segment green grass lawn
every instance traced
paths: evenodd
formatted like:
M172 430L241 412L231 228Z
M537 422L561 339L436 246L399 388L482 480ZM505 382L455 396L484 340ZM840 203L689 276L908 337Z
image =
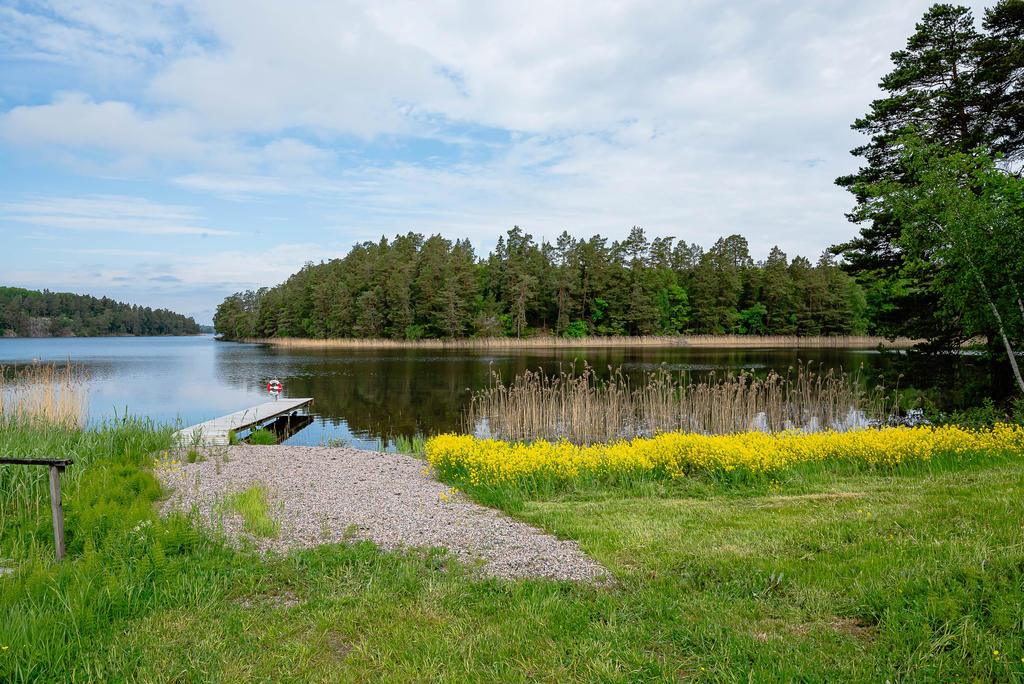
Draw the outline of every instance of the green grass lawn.
M383 554L368 544L337 545L266 559L231 550L181 517L163 520L153 513L154 484L146 469L148 450L167 436L161 432L144 438L124 427L123 432L64 446L97 451L66 488L70 562L53 570L47 513L4 491L13 481L0 479L0 558L23 569L0 581L0 600L8 618L0 622L0 681L121 680L183 682L258 680L622 681L692 679L698 681L1024 681L1024 459L954 468L910 468L898 474L795 473L778 485L747 487L697 480L670 487L655 484L576 491L538 498L485 495L520 518L579 543L610 570L615 581L603 587L544 581L475 581L441 552ZM25 448L44 437L0 431L0 448Z

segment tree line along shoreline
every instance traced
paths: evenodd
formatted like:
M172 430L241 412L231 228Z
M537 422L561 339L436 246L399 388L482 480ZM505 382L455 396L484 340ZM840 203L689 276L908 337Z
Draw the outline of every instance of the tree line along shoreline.
M721 238L708 250L667 236L649 240L643 230L635 226L624 241L611 241L599 235L579 240L564 232L554 243L538 241L516 226L499 239L494 251L478 259L469 241L411 233L355 245L344 258L307 265L279 286L236 293L220 304L213 319L217 332L226 340L280 338L417 340L551 336L561 338L702 335L786 335L799 337L872 334L869 303L862 289L825 252L816 264L801 256L791 260L776 246L764 261L753 262L746 239L738 235Z
M476 338L400 340L381 338L244 338L229 341L248 344L265 344L294 349L310 348L367 349L391 348L402 349L488 349L517 348L565 348L569 349L623 347L676 348L762 348L785 349L801 348L812 349L910 349L923 341L906 338L888 338L876 336L806 336L710 335L700 336L672 335L587 337L575 338L536 335L525 338L503 337L480 337Z
M193 318L165 309L155 309L125 303L102 297L0 286L0 337L104 337L195 335L201 334L201 328Z

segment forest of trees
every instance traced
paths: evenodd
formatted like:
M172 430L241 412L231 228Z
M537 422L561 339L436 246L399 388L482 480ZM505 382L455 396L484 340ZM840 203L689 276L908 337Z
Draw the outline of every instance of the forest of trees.
M31 290L11 287L0 287L0 334L24 337L63 336L95 336L134 335L141 336L198 334L200 329L194 319L165 309L152 309L92 296Z
M561 336L679 334L772 334L823 335L858 334L870 331L863 291L826 253L815 264L803 257L790 258L776 247L763 262L753 262L745 239L737 234L721 239L708 249L668 237L648 240L641 228L633 228L627 239L617 243L596 235L585 241L563 233L554 244L536 241L517 226L500 238L496 247L485 259L478 259L469 241L409 234L356 245L345 258L317 264L310 263L279 286L233 294L218 307L214 320L216 330L226 339L277 337L422 339L552 334Z

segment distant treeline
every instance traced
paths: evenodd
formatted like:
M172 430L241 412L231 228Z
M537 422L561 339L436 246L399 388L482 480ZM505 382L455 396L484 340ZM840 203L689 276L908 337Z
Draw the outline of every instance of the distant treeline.
M139 336L199 334L200 328L193 318L164 309L152 309L92 296L8 287L0 287L0 334L23 337L135 335Z
M469 241L410 234L356 245L344 258L306 266L279 286L232 294L217 308L214 328L226 339L282 337L423 339L554 334L559 336L680 334L855 335L873 331L863 290L826 252L815 264L800 256L790 259L776 246L764 261L755 262L749 254L747 240L737 234L718 240L709 250L670 237L648 240L641 228L634 228L626 240L610 242L600 235L582 241L564 233L553 243L538 243L516 226L499 240L495 250L483 259L478 259Z

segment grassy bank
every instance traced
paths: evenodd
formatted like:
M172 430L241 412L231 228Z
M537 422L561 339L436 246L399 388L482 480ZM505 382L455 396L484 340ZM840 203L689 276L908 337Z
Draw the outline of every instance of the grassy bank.
M862 434L795 436L753 436L710 437L674 434L622 445L584 448L546 444L520 445L521 454L497 453L517 447L460 436L433 438L424 450L440 477L474 499L505 510L519 518L578 541L622 582L623 594L657 633L672 643L679 665L674 675L709 681L953 681L1024 681L1024 546L1020 532L1024 478L1024 434L1018 426L979 432L957 429L868 431ZM697 449L674 442L703 441Z
M697 336L619 336L564 338L545 336L518 338L505 337L487 338L401 340L389 339L372 339L246 338L239 342L270 344L286 348L304 348L373 349L384 348L407 349L456 349L561 348L642 347L709 347L732 348L809 348L872 349L881 345L888 348L910 348L919 341L901 337L892 341L882 337L864 336L774 336L701 335Z
M183 515L161 518L154 510L160 487L148 468L169 441L169 431L140 422L80 432L9 425L0 428L0 450L9 455L69 455L77 459L63 481L70 556L57 568L54 562L42 468L0 468L0 505L2 565L16 571L0 580L0 681L349 681L353 680L614 681L658 680L735 681L1023 680L1024 664L1024 552L1020 531L1024 462L1018 457L917 461L898 468L840 472L825 468L792 468L764 479L727 481L698 472L674 480L594 481L548 491L461 485L462 490L581 545L615 574L613 585L595 586L545 581L475 581L441 552L379 553L370 544L342 544L266 559L231 549Z

